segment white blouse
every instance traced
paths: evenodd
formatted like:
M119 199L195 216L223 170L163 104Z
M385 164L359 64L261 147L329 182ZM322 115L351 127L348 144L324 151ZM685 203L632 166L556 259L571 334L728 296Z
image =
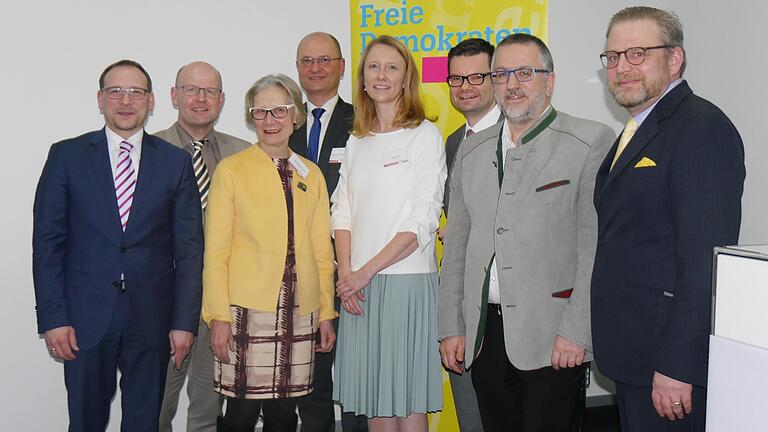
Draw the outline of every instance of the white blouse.
M433 123L425 120L416 128L398 130L359 138L350 135L341 167L338 185L332 196L332 211L331 224L332 230L349 230L351 234L351 270L356 271L384 248L398 232L411 232L416 234L419 246L412 254L380 272L386 274L428 273L438 271L435 253L435 237L442 208L444 183L446 178L445 152L441 133Z

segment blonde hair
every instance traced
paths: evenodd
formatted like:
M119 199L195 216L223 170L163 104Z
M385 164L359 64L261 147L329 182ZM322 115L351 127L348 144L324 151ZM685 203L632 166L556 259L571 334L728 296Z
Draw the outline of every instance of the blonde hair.
M389 46L397 50L406 63L406 69L403 88L393 122L395 126L405 128L415 128L426 119L425 109L419 93L419 76L415 61L409 51L399 40L387 35L382 35L370 42L359 62L356 85L354 90L355 100L354 108L355 112L353 127L351 134L357 137L370 136L376 119L376 112L373 100L367 95L364 85L364 76L366 60L372 48L379 44Z

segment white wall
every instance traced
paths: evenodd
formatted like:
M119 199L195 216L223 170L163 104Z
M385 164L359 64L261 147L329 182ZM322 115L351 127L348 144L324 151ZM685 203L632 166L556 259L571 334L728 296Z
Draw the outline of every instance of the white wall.
M295 78L294 57L296 44L303 34L317 29L336 33L349 57L349 2L339 1L284 0L277 2L249 0L178 0L121 2L72 0L65 2L31 0L0 5L0 38L3 42L0 84L4 98L1 107L5 163L0 171L0 194L6 201L6 210L0 213L1 268L4 283L3 303L6 314L3 353L0 357L0 430L65 430L67 421L62 367L48 358L43 344L36 336L31 269L31 211L35 185L51 142L103 126L96 104L97 77L105 65L122 58L136 59L147 67L154 80L157 104L147 128L151 132L168 126L177 116L167 96L178 66L196 59L208 60L222 71L228 100L217 128L253 140L254 133L246 128L242 113L242 93L256 79L265 73L284 72ZM768 159L757 124L767 91L754 77L766 70L766 58L761 55L768 31L753 24L768 16L768 6L756 1L742 2L733 11L714 2L684 1L653 1L648 3L678 11L686 28L689 68L686 75L695 91L721 105L741 131L747 150L748 179L745 197L742 242L768 242L768 228L761 223L766 210L760 191L768 175L759 169ZM585 2L550 0L550 41L558 75L554 103L559 110L605 122L619 130L626 115L611 102L603 84L603 75L597 54L602 51L606 24L612 13L630 2L601 0ZM349 67L340 94L349 97ZM114 421L109 430L118 430Z

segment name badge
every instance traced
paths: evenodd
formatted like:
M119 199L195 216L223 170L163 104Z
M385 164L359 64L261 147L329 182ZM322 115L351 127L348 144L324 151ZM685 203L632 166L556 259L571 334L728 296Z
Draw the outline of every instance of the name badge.
M383 155L383 168L391 167L406 163L408 162L407 150L406 148L402 148L393 151L385 152Z
M338 164L342 163L345 153L346 148L344 147L335 147L331 149L331 152L329 158L329 164Z
M300 158L296 153L292 153L289 159L289 163L293 166L296 171L302 178L306 178L309 173L309 169Z

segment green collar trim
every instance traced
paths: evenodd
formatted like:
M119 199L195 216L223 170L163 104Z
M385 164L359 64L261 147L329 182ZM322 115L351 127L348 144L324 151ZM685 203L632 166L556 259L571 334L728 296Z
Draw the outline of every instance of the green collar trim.
M550 113L534 128L531 131L524 135L521 141L521 145L525 145L532 140L546 129L554 121L557 116L557 112L554 108L550 107Z

